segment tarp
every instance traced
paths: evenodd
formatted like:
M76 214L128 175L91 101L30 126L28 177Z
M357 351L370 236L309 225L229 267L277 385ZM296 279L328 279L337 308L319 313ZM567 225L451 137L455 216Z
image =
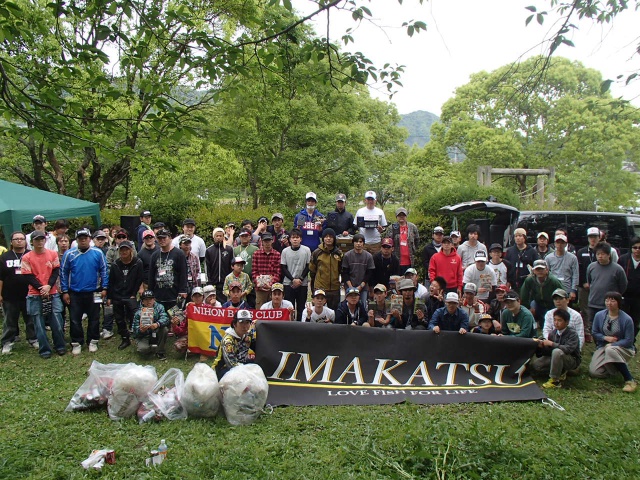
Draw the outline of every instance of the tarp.
M530 339L455 332L410 331L311 323L263 321L257 323L256 350L256 361L262 368L269 383L268 403L272 405L342 405L391 404L407 401L423 404L438 404L472 402L539 400L547 397L526 373L524 367L536 349L536 343Z
M50 222L63 218L91 217L96 226L100 226L100 208L98 204L21 185L5 181L0 179L0 225L6 238L14 231L21 230L23 224L31 224L35 215L39 214L44 216Z

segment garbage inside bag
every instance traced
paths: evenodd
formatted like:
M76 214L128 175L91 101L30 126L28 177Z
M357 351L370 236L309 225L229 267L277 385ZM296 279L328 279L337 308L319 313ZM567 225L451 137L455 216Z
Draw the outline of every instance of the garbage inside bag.
M234 367L224 375L220 382L220 389L222 393L222 402L225 415L231 425L247 425L253 423L264 409L268 393L268 382L261 368L253 363Z
M189 417L206 418L210 418L215 417L220 407L220 391L217 376L215 372L211 367L204 363L197 363L188 375L185 381L184 388L181 400L182 405L186 410Z

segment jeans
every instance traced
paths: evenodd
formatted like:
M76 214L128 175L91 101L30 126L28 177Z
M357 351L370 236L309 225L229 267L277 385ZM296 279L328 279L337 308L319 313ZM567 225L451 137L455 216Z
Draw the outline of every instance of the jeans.
M294 305L296 312L296 320L301 321L307 299L308 285L301 285L295 289L290 285L286 285L284 295L285 299L289 301Z
M3 304L4 314L4 318L3 331L1 341L2 345L13 342L15 338L19 335L19 326L18 321L21 312L25 322L26 328L26 335L29 342L32 342L36 340L36 333L33 321L30 317L27 312L26 298L22 300L15 301L11 301L4 298Z
M132 324L133 318L138 306L135 298L132 299L112 300L114 318L117 326L119 335L124 339L129 339L129 328Z
M27 306L27 311L33 322L39 344L39 354L42 356L50 356L52 352L48 339L45 325L45 321L50 326L54 347L57 352L64 352L66 349L62 319L62 312L63 308L61 299L59 294L51 295L52 309L51 313L44 315L42 312L42 297L38 295L29 295L26 300Z
M114 312L113 308L103 304L103 330L113 331L114 321Z
M100 338L100 321L99 317L101 304L94 303L94 292L69 292L70 298L70 318L71 324L70 331L71 341L74 343L84 344L84 330L82 324L82 316L85 312L88 316L87 339L87 344L92 340L98 341Z

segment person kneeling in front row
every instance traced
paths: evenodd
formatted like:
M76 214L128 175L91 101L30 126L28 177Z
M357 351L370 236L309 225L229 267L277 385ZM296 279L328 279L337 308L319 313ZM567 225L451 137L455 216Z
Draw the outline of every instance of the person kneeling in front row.
M137 341L137 352L144 355L155 352L157 357L161 360L166 360L165 347L170 320L163 306L155 301L154 293L150 290L145 290L142 294L141 298L142 306L136 312L134 316L132 328L134 337Z
M568 311L560 309L556 309L553 313L554 330L549 333L547 339L538 340L538 349L536 353L537 357L531 363L532 370L537 373L544 373L549 372L549 380L543 384L543 388L557 388L566 377L566 373L579 367L581 361L580 342L578 334L573 328L569 327L571 317Z
M213 363L212 367L216 372L219 379L232 368L241 364L253 363L249 357L249 350L255 350L255 345L256 333L253 327L253 322L252 313L248 310L244 309L240 309L235 312L231 325L226 331L218 350L216 358Z

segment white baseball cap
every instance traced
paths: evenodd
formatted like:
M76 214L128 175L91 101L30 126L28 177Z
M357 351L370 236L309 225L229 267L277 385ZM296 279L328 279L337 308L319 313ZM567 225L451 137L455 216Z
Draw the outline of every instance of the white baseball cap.
M375 200L377 199L377 196L375 192L373 191L367 191L364 196L366 200L366 198L371 198Z
M449 294L448 292L445 298L445 303L459 303L459 299L458 294L454 292L450 292Z
M591 236L593 235L600 236L600 230L596 227L589 227L587 231L587 236Z
M305 200L312 199L316 201L317 201L317 197L315 193L311 191L307 193L305 197Z

